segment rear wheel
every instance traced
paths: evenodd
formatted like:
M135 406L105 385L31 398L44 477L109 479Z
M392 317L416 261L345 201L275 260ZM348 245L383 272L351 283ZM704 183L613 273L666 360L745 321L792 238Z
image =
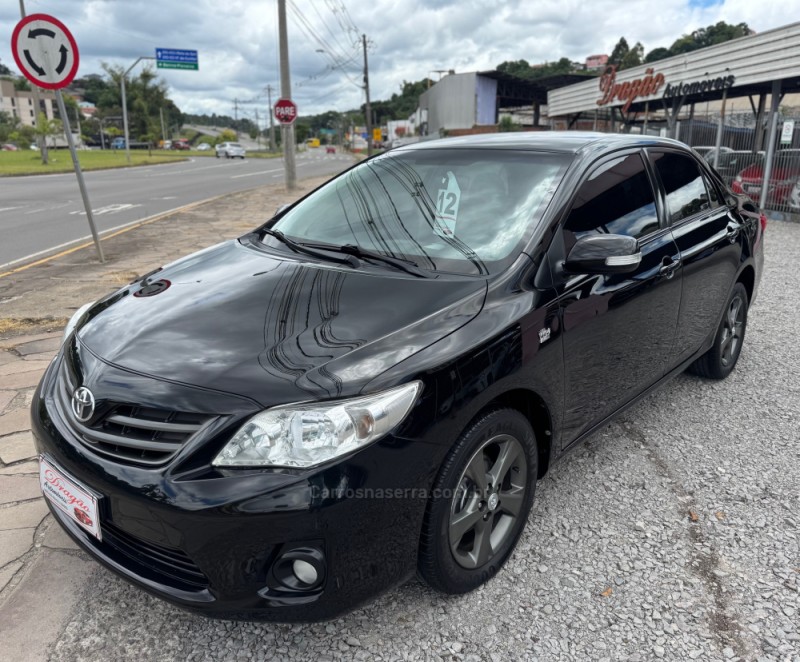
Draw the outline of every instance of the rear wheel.
M537 456L535 436L527 419L514 409L496 409L482 416L462 435L445 461L435 482L425 515L418 564L419 573L431 587L444 593L457 594L473 590L496 574L513 550L523 530L533 499L537 474Z
M712 346L709 351L691 365L688 371L699 376L712 379L724 379L732 372L738 360L744 339L747 325L748 303L747 291L742 283L737 283L733 289Z

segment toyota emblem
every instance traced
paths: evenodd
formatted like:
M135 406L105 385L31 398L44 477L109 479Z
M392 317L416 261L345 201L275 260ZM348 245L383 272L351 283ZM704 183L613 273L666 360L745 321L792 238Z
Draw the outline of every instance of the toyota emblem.
M74 391L71 404L73 412L78 420L82 422L88 421L94 413L95 407L95 401L92 393L87 387L79 387Z

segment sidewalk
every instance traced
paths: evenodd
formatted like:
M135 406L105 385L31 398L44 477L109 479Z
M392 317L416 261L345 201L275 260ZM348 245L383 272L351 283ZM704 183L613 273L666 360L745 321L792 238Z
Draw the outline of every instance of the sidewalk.
M2 657L20 662L46 659L51 645L56 641L70 614L98 567L76 548L50 516L39 491L37 465L28 412L35 387L60 344L64 324L78 307L124 285L138 276L189 253L239 235L263 222L280 206L306 193L327 180L328 176L301 181L297 193L289 194L280 186L268 186L225 196L164 216L103 241L107 262L101 266L91 246L0 278L0 621L3 634Z

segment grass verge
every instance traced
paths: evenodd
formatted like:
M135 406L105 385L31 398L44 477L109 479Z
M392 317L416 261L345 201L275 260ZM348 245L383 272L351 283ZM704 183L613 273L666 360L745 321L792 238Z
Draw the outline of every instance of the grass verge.
M49 150L49 162L46 166L42 164L39 152L31 150L22 150L15 152L0 151L0 176L24 175L69 172L73 170L72 160L68 149ZM103 169L127 167L124 150L86 150L78 152L81 167L84 171ZM137 166L158 164L186 160L186 153L166 153L153 151L152 156L145 150L131 150L131 165Z

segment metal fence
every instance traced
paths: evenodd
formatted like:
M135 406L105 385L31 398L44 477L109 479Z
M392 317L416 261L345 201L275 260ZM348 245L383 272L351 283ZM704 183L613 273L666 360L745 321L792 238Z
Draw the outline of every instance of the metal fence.
M734 191L747 193L754 201L770 211L786 214L800 215L800 110L785 110L778 115L773 157L770 169L766 161L769 137L768 114L763 112L760 117L752 112L735 111L726 113L722 122L720 113L695 114L692 118L680 120L675 128L677 139L691 146L713 166ZM670 135L665 123L650 123L647 134Z

